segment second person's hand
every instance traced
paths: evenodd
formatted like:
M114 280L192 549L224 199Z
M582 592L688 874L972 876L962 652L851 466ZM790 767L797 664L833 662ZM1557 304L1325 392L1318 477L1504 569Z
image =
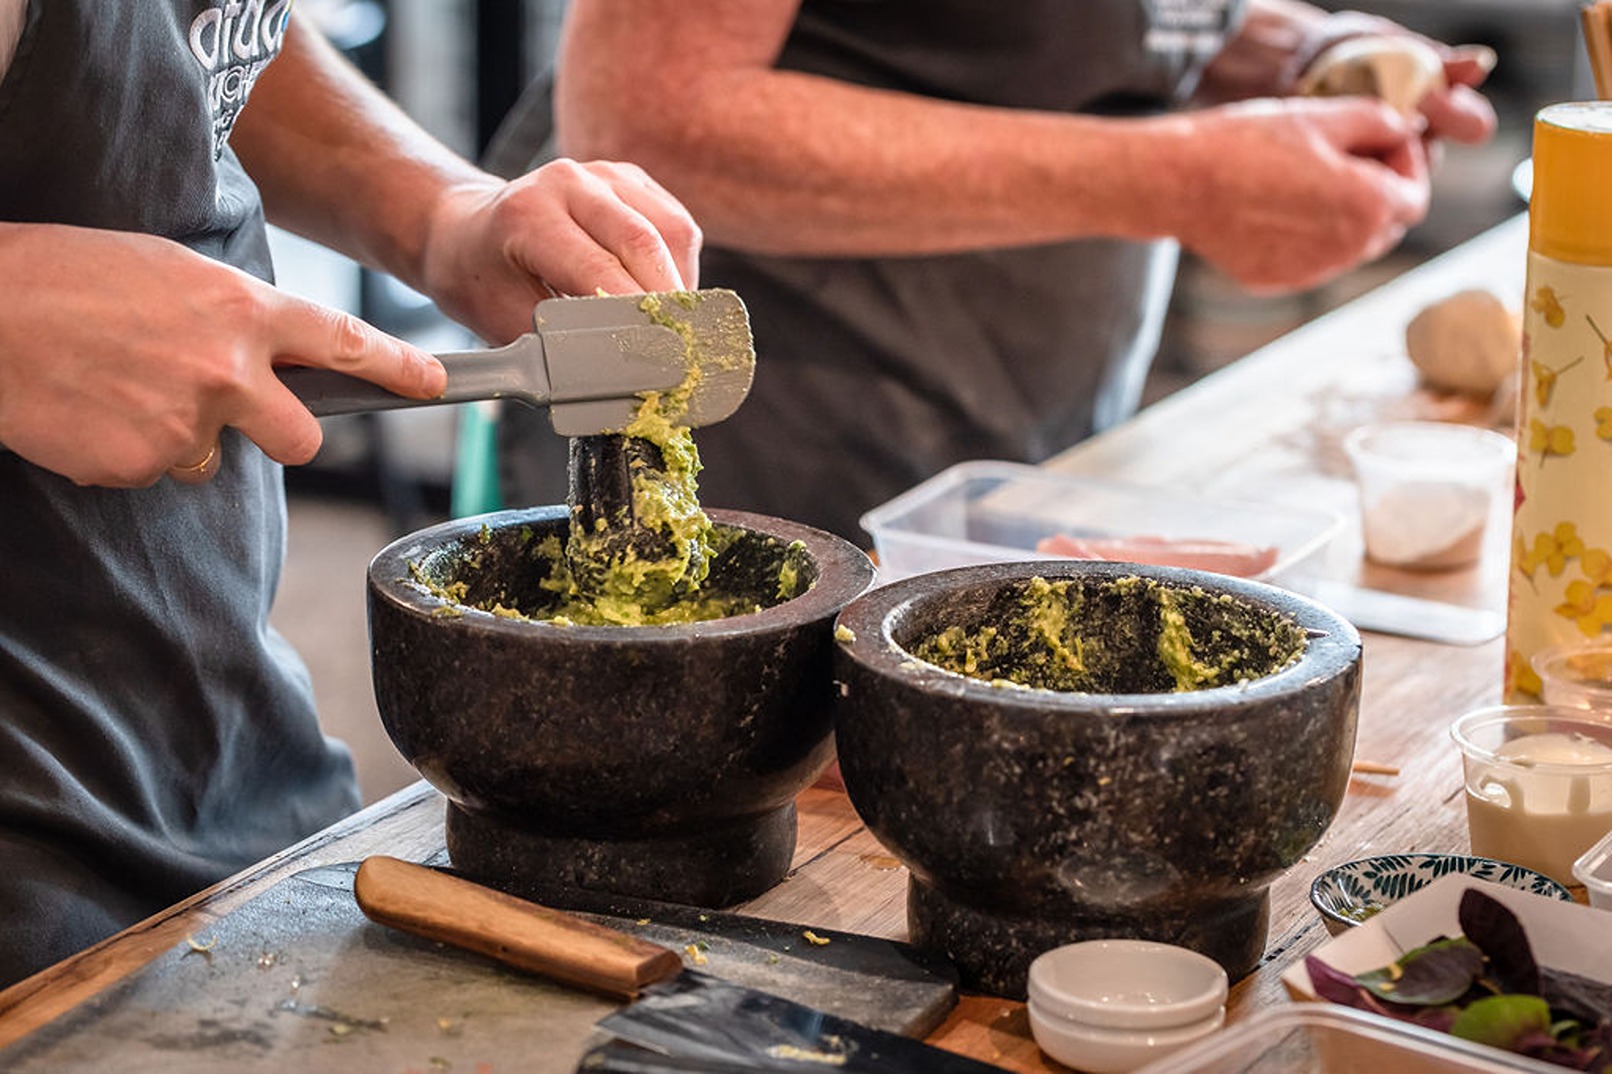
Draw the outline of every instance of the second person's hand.
M697 287L701 231L684 206L636 165L599 161L583 163L561 158L507 183L493 178L448 189L433 217L423 260L423 290L449 315L493 343L503 343L530 329L534 302L556 295L678 290Z
M1363 98L1261 100L1213 108L1159 122L1180 125L1186 149L1180 223L1174 231L1183 244L1251 291L1270 293L1308 288L1383 255L1398 243L1407 229L1424 219L1430 198L1426 156L1416 124L1379 101Z

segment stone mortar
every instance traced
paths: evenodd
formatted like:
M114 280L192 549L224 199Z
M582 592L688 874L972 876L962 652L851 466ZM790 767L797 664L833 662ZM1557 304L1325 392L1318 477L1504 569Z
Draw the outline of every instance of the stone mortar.
M1269 884L1316 843L1336 813L1348 782L1358 709L1361 645L1354 627L1316 602L1267 585L1202 572L1111 563L1062 561L975 566L905 579L869 591L841 612L835 720L840 764L849 797L872 832L910 870L908 916L912 941L953 959L968 987L1022 999L1029 961L1046 949L1079 939L1137 937L1182 944L1218 959L1235 979L1252 969L1262 953L1267 928ZM918 661L904 647L950 625L977 626L1004 590L1038 576L1102 587L1129 575L1230 596L1256 616L1288 616L1308 639L1296 664L1242 684L1182 692L1081 694L995 685Z
M872 565L861 551L836 536L795 523L738 512L710 511L715 524L744 530L744 539L713 563L711 578L763 592L777 580L764 569L786 548L812 586L801 595L747 615L674 626L575 626L501 617L448 601L432 590L457 579L470 580L469 605L506 592L521 609L541 601L540 572L528 550L535 539L566 532L566 507L552 506L497 513L433 526L398 540L376 555L367 572L373 679L382 723L402 755L448 797L447 842L455 866L471 875L559 898L576 888L715 907L754 897L781 879L792 860L796 830L793 800L831 761L832 622L836 613L872 582Z

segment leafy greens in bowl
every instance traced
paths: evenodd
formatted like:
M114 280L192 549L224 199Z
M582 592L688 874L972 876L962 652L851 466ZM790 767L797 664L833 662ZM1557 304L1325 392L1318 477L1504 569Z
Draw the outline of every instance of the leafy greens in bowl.
M1460 936L1435 938L1386 966L1354 975L1335 969L1313 954L1304 963L1316 995L1332 1002L1423 1026L1559 1066L1602 1074L1612 1074L1612 985L1538 964L1522 924L1512 910L1480 890L1463 891L1459 905Z

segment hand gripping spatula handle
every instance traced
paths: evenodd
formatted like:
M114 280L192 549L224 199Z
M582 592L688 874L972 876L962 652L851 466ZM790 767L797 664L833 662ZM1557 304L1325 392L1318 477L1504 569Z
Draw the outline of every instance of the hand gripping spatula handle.
M500 348L439 353L449 376L444 394L424 401L400 396L365 380L324 369L286 366L276 371L281 379L316 416L505 398L547 408L556 433L569 437L618 432L633 420L643 392L668 392L683 385L694 362L700 366L682 421L693 428L728 418L747 396L754 370L754 354L747 314L741 300L732 290L708 289L704 291L547 299L534 308L534 331Z
M812 1071L831 1066L845 1072L908 1072L928 1074L982 1074L1002 1069L891 1032L875 1029L766 993L685 969L681 957L671 949L421 866L384 856L371 856L360 865L352 885L359 907L373 921L477 952L525 970L631 1002L599 1025L619 1039L679 1058L718 1066L745 1060L750 1070Z

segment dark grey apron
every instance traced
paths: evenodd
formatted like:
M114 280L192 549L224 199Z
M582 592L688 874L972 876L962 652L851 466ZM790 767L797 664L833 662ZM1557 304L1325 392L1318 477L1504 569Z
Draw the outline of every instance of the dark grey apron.
M245 439L225 431L221 472L205 486L180 486L166 479L143 491L81 488L8 452L0 453L0 875L0 985L7 984L257 861L353 810L359 804L349 756L319 733L306 670L267 622L285 542L281 470ZM227 145L228 132L258 70L279 50L285 0L226 2L33 0L15 57L0 87L0 220L78 225L159 234L268 280L271 270L259 196ZM12 295L6 302L45 301L47 296Z

